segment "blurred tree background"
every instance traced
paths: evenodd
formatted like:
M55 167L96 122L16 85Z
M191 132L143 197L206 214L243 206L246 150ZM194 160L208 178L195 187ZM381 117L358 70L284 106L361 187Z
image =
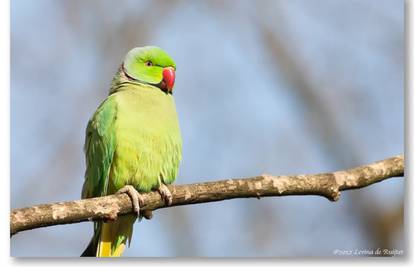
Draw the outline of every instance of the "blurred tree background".
M11 8L11 209L42 203L79 199L85 166L82 148L87 121L108 92L112 77L128 50L136 46L156 45L165 49L177 62L177 78L174 92L184 141L183 158L177 183L181 184L235 177L246 177L263 173L282 174L316 173L352 167L404 152L404 1L385 0L175 1L62 1L43 0L35 1L13 0ZM404 179L391 179L363 189L343 193L340 201L335 203L313 196L236 200L166 209L154 212L154 219L136 224L130 249L126 250L125 256L331 256L335 249L349 249L404 248L403 208L404 194ZM40 229L20 233L11 239L11 256L79 256L92 236L92 223L81 223Z

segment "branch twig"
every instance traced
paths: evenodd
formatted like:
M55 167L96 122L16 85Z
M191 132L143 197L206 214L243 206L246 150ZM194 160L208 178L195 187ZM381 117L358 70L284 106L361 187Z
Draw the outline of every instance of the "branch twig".
M173 196L172 206L184 205L217 201L236 198L257 198L271 196L304 195L316 195L325 197L332 201L338 201L341 191L365 187L389 178L404 176L404 156L400 155L357 168L337 172L306 175L274 176L265 174L260 176L241 179L229 179L211 182L183 185L172 185L168 186ZM121 194L81 200L40 205L12 210L10 217L10 235L16 234L21 231L48 226L117 217L118 214L125 214L132 211L132 204L127 194ZM144 201L143 210L154 210L166 207L158 192L142 193Z

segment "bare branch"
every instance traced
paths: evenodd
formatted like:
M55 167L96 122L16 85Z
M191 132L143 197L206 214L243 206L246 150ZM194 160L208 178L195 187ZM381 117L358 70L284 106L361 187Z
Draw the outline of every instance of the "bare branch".
M338 201L341 191L365 187L391 177L404 177L404 156L400 155L357 168L327 173L304 175L274 176L265 174L260 176L241 179L229 179L211 182L182 185L172 185L168 186L173 196L172 206L184 205L218 201L236 198L257 198L271 196L304 195L316 195L325 197L332 201ZM16 234L21 231L47 226L113 218L120 214L125 214L132 211L132 204L127 194L122 194L74 201L40 205L12 210L10 217L10 235ZM144 210L154 210L167 207L157 192L143 193L144 205L140 208Z

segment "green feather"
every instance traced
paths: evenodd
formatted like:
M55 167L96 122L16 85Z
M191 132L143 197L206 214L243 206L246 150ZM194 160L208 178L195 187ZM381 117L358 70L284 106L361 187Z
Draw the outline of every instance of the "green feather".
M86 166L85 181L82 192L82 197L87 198L107 195L109 173L115 150L115 129L113 126L117 110L117 105L112 96L110 96L99 106L93 117L89 122L86 131L86 139L84 147L84 151L86 156Z
M176 179L181 158L181 148L182 144L178 120L173 96L155 86L162 80L162 68L167 67L175 67L173 60L162 50L156 46L131 49L113 80L109 96L98 108L89 122L87 127L85 145L86 165L85 180L82 192L82 197L87 198L113 194L125 185L132 185L140 192L146 192L158 188L160 179L164 184L170 184ZM112 246L113 251L121 244L131 239L132 227L136 217L130 216L120 218L113 226L114 236ZM99 240L102 223L95 223L95 240ZM153 65L143 65L146 61L151 61Z
M161 82L162 78L162 72L164 67L172 67L176 70L176 65L169 55L160 48L152 46L145 47L141 47L132 49L126 56L124 63L124 67L128 75L139 81L151 84L157 84ZM151 64L151 67L148 66L148 63Z
M116 148L111 167L111 178L109 182L110 194L128 184L132 185L140 191L146 192L159 187L158 178L162 178L164 183L169 184L174 181L177 175L179 163L181 159L181 138L175 106L174 100L171 94L166 94L159 89L149 85L133 84L129 84L127 88L112 95L117 105L117 118L114 124L116 136L115 144Z

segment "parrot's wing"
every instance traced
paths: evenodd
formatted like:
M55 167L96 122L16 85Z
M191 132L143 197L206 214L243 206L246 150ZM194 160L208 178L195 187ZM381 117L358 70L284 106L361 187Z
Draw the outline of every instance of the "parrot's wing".
M116 118L117 108L117 104L114 98L108 97L99 107L88 123L86 131L86 136L84 150L86 157L86 166L85 179L82 191L82 198L88 198L102 196L106 195L108 187L109 175L115 149L115 133L114 122Z

